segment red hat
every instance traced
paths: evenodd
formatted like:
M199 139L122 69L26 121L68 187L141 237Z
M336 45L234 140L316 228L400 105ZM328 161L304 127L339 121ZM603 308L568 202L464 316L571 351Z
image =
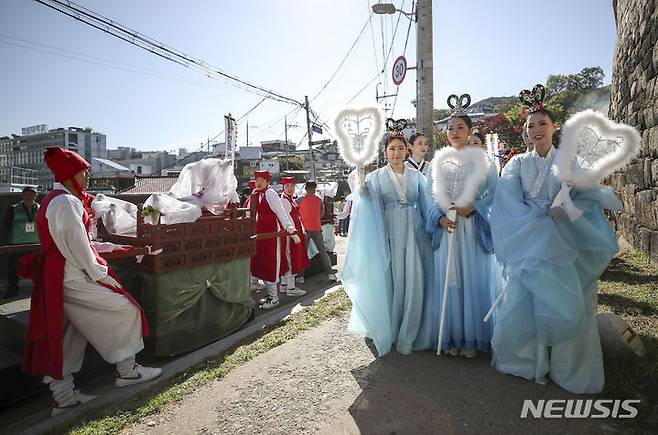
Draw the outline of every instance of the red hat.
M254 175L256 179L257 178L260 177L266 179L264 180L270 181L271 179L271 175L269 171L265 170L263 171L255 171Z
M256 188L256 184L255 180L249 180L249 188L254 189Z
M56 182L63 182L73 178L77 174L81 171L89 169L92 166L82 157L78 153L58 147L52 147L46 149L44 156L44 160L47 165L53 174Z
M282 185L291 184L296 184L296 181L294 177L289 176L285 176L280 178L280 182Z

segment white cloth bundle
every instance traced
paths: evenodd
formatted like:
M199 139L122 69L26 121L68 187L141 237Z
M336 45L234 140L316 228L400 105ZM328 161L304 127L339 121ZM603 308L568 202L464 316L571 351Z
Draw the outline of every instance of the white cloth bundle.
M202 209L205 208L215 215L223 212L230 201L239 202L239 198L236 192L237 184L232 161L215 158L209 158L188 164L184 167L175 183L166 194L155 194L148 198L144 206L151 206L161 213L160 223L167 224L194 222L202 215ZM150 218L145 218L145 222L152 223Z
M161 224L168 224L187 223L196 221L202 215L201 206L193 203L181 201L168 194L153 194L144 203L144 208L150 206L159 211ZM157 224L150 216L146 216L143 221L148 224Z
M91 205L96 214L97 218L101 219L107 231L111 234L123 236L136 237L137 206L129 202L107 196L103 194L97 194Z

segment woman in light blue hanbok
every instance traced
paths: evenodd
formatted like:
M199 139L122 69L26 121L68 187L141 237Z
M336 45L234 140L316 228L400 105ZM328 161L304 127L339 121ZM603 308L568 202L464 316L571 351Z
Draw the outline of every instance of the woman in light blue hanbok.
M399 135L389 135L386 148L387 165L367 175L364 185L357 191L354 206L345 264L341 278L344 287L352 302L352 310L348 330L371 338L380 357L389 352L394 344L399 353L408 354L412 352L414 343L421 327L424 294L431 280L431 253L428 235L424 232L425 192L425 178L419 171L406 167L404 163L407 147L401 131Z
M435 277L431 304L426 305L429 327L422 335L423 343L417 343L419 347L437 349L440 318L447 268L449 233L455 232L452 250L452 266L449 274L447 302L440 349L452 356L475 357L477 350L489 352L492 329L492 325L483 321L499 283L499 267L493 254L489 223L490 211L497 180L496 170L482 149L466 145L473 126L471 120L466 114L456 109L448 123L448 139L452 147L462 153L462 161L470 162L463 165L463 177L470 178L475 174L474 180L481 180L473 191L472 203L461 207L455 207L458 216L455 223L447 217L449 206L439 205L443 201L433 201L426 215L426 229L432 236L432 242ZM437 190L450 189L454 181L448 172L447 179L437 154L431 164L426 189L433 192L433 197L438 198ZM460 192L449 193L456 198ZM466 187L466 182L461 185L462 192ZM441 183L438 177L444 177ZM470 154L475 157L465 157Z
M494 366L501 372L518 376L544 384L549 377L563 389L576 393L598 393L603 389L604 380L601 346L595 318L597 281L618 249L615 234L603 213L603 209L619 209L620 203L610 188L601 186L585 191L570 190L570 198L584 214L573 222L558 210L552 210L551 206L561 187L553 162L556 151L551 142L556 128L553 115L542 107L541 97L531 109L527 124L529 137L535 147L533 151L513 157L505 167L496 189L491 224L495 253L504 266L506 293L497 311L492 344Z

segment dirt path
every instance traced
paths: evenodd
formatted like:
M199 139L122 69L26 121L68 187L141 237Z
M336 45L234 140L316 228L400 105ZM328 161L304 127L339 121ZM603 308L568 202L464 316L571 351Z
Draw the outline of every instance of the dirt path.
M163 433L175 434L222 433L325 433L330 434L359 433L610 433L614 430L606 422L598 420L536 420L519 418L522 399L562 399L575 397L552 385L542 387L531 382L500 374L490 367L487 354L472 360L437 356L427 351L408 356L393 353L376 361L362 339L346 333L347 315L326 322L235 370L222 379L205 387L178 403L126 430L124 434Z

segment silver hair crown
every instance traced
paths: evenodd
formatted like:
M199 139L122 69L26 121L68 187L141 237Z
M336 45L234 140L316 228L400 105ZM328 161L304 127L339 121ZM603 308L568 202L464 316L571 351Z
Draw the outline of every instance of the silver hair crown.
M523 106L528 109L526 111L530 114L538 112L543 112L545 109L544 105L545 91L545 87L540 84L536 84L532 90L523 89L519 94L519 99Z
M451 117L460 117L467 116L467 109L471 103L471 98L469 94L463 94L460 96L455 95L457 94L453 94L448 97L447 102L448 105L452 111Z

